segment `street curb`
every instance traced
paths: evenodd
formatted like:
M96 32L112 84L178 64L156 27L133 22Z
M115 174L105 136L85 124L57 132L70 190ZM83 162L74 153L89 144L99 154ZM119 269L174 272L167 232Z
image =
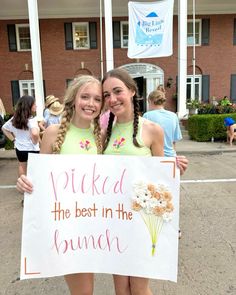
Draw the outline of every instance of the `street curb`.
M185 151L177 150L177 154L180 155L180 154L183 155L204 155L208 154L209 155L213 155L227 153L231 153L236 152L236 150L234 149L230 150L210 150L212 151L207 150L191 151Z
M190 150L177 149L177 154L180 155L214 155L226 153L231 153L236 152L236 148L228 149L218 149L210 150L206 149ZM16 156L10 152L7 154L9 152L5 151L4 150L4 155L1 155L1 151L0 154L0 161L3 160L17 160Z

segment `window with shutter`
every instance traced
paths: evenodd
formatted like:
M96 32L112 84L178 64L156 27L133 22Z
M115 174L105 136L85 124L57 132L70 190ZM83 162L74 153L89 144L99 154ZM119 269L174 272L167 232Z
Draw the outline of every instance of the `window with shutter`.
M121 48L121 38L120 25L120 21L113 21L113 47L116 48Z
M233 102L236 103L236 74L231 74L231 78L230 89L230 97Z
M204 46L209 45L210 33L210 19L202 19L202 37L201 44Z

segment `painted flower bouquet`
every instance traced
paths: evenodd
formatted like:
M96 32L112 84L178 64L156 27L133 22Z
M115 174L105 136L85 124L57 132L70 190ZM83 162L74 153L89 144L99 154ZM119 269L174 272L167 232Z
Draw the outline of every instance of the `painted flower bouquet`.
M168 188L162 184L149 184L143 181L139 181L133 184L134 197L132 199L132 209L139 212L147 227L151 238L152 245L152 249L151 253L153 257L155 255L158 238L162 228L163 222L167 222L171 221L174 208L172 201L172 195Z
M90 141L88 140L84 140L83 142L83 139L80 143L80 146L81 148L86 150L87 151L91 148Z

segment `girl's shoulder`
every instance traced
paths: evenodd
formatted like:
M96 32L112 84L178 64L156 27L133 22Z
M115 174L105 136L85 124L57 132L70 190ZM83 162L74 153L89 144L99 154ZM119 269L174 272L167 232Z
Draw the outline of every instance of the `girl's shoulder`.
M53 124L49 126L46 128L46 129L44 134L46 135L53 136L57 135L60 125L61 124Z
M41 153L50 154L52 153L52 148L54 143L55 143L57 136L59 128L60 125L58 124L54 124L56 125L52 125L48 126L43 134L43 136L41 144Z
M147 133L148 132L154 134L158 134L163 132L163 130L161 126L156 123L153 122L149 120L142 117L142 122L144 131L145 133L145 129Z

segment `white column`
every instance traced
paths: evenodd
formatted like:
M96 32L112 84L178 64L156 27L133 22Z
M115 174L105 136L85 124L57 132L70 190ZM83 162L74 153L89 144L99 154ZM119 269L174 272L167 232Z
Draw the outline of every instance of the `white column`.
M29 22L30 27L31 49L32 58L33 70L33 74L34 80L35 94L37 109L37 114L38 120L41 120L43 116L44 103L44 99L43 78L42 73L41 52L40 47L39 26L38 13L37 0L28 0L28 4Z
M104 0L104 4L105 20L105 37L106 55L106 70L108 71L114 68L113 48L113 40L112 21L112 0Z
M178 103L177 108L178 116L179 118L183 118L187 113L186 104L186 89L187 67L187 0L178 0Z

